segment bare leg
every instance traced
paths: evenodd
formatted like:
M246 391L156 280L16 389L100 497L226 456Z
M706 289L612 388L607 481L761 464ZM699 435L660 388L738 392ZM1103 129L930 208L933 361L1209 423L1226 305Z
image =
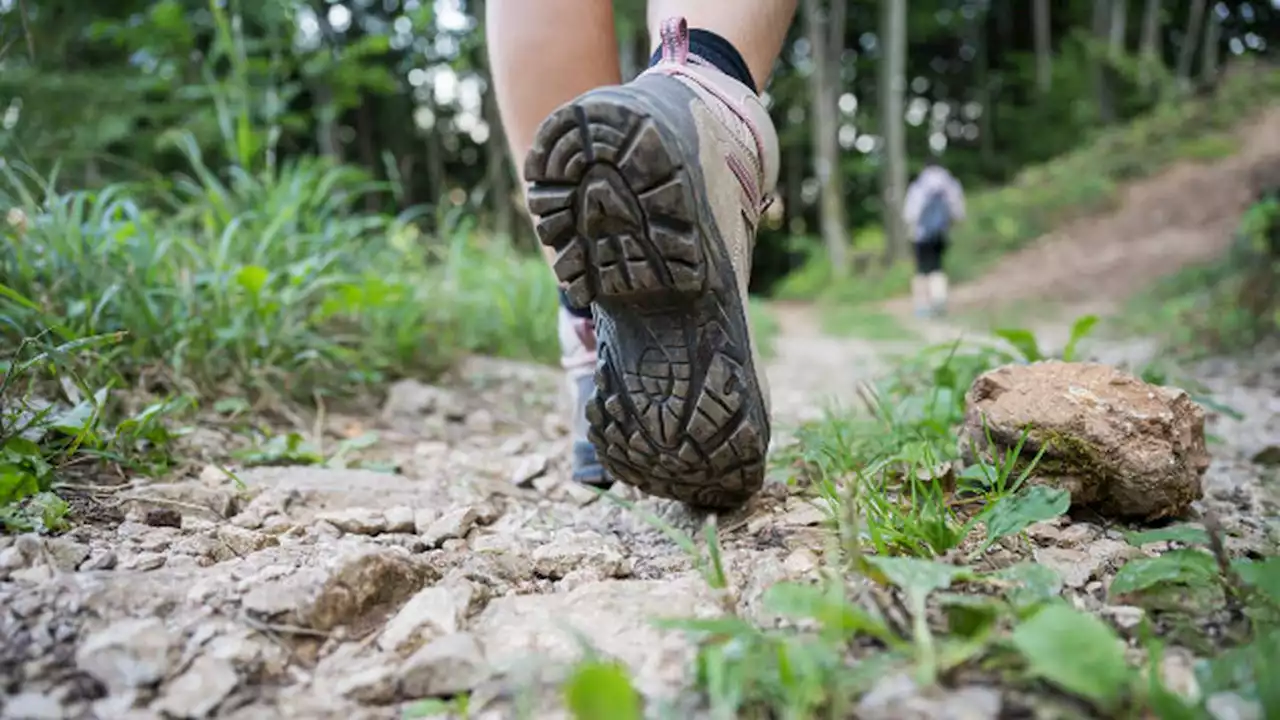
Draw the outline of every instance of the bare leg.
M700 28L716 33L730 42L739 52L747 64L757 88L764 88L783 44L797 6L797 0L701 0L694 2L687 0L648 0L647 22L652 45L656 48L661 22L669 17L684 16L690 28Z
M940 314L945 311L947 303L948 285L948 279L946 275L943 271L939 270L932 273L928 276L928 293L932 309L935 314Z
M599 0L489 0L486 9L486 40L494 86L505 132L518 173L523 178L524 163L539 125L554 109L589 90L621 82L612 4ZM554 251L545 249L548 259L554 259Z

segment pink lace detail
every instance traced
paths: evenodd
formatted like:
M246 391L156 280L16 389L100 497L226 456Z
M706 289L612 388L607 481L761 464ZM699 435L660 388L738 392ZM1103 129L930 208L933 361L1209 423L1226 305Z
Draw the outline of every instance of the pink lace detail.
M663 51L663 60L683 64L689 60L689 33L686 19L681 16L676 16L665 19L660 26L660 33Z
M597 343L594 320L589 318L584 318L575 323L574 329L577 336L587 350L594 353L597 349Z
M759 130L749 115L741 109L736 101L715 87L702 81L693 73L685 71L681 66L692 65L719 71L714 65L705 59L689 52L689 31L686 19L682 15L665 19L661 24L660 29L662 52L662 63L654 69L679 78L716 97L724 108L728 109L745 128L750 137L753 148L743 147L749 159L750 169L741 158L731 156L727 158L729 167L738 179L751 207L759 216L772 204L773 198L763 194L764 176L763 160L765 153L763 141Z

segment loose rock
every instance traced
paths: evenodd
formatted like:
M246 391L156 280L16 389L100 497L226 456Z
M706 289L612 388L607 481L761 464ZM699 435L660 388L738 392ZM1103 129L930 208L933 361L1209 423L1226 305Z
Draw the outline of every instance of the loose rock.
M161 621L151 618L120 621L93 634L82 642L76 653L76 663L78 668L101 682L113 693L123 693L154 684L163 678L171 664L170 654L174 646L174 639Z
M239 681L238 675L231 663L225 660L205 655L196 658L184 673L167 685L161 698L153 706L170 717L199 719L208 717L236 687Z
M511 483L519 487L532 487L535 480L546 474L548 469L548 458L541 454L532 454L522 458L512 474Z
M75 570L89 557L90 549L84 545L65 538L51 538L46 541L45 546L55 568L64 572L70 572Z
M260 583L245 595L242 602L245 609L258 616L268 619L281 619L302 626L324 631L359 622L372 611L400 603L418 591L426 580L425 570L410 559L407 551L395 547L383 548L363 548L343 555L326 568L315 568L276 580Z
M182 516L180 512L170 507L157 507L146 510L143 516L143 522L149 526L158 527L167 527L180 528L182 525Z
M955 691L926 694L909 676L900 674L883 678L857 704L857 717L864 720L993 720L1001 716L1002 700L999 692L993 688L977 686L962 688Z
M425 542L432 547L440 547L446 540L464 538L469 531L474 527L480 517L475 508L469 506L452 510L432 522L422 534Z
M476 591L474 585L462 579L425 588L419 592L390 620L376 642L384 651L404 653L412 652L425 643L437 637L455 633L460 630Z
M1183 515L1203 494L1201 479L1210 462L1204 439L1204 411L1182 390L1151 385L1117 369L1102 364L1049 361L1027 365L1005 366L979 376L966 396L967 412L959 443L967 461L975 462L974 451L985 460L1013 449L1027 433L1022 456L1027 461L1045 448L1035 471L1040 478L1070 490L1073 505L1090 506L1106 516L1152 520Z
M595 649L628 665L640 691L658 695L684 686L690 681L685 670L694 650L688 638L683 634L654 627L652 617L707 617L720 615L720 608L704 582L697 576L687 575L656 581L618 580L589 583L562 594L510 596L491 600L486 608L470 625L496 672L515 671L532 663L542 668L577 660L581 649L570 628L582 633Z
M32 692L26 692L7 698L0 698L0 717L16 720L62 720L66 715L64 708L58 699L47 694Z
M348 533L371 536L380 534L387 531L387 520L381 511L370 508L346 508L344 509L317 513L316 520L330 523L344 532Z
M489 672L480 647L473 636L463 633L454 633L440 638L424 646L406 660L399 670L399 687L401 697L409 699L450 696L470 690L488 678Z
M532 554L535 573L543 577L559 580L575 570L591 571L601 578L625 576L630 573L630 568L617 539L596 533L580 533L561 537L534 550Z

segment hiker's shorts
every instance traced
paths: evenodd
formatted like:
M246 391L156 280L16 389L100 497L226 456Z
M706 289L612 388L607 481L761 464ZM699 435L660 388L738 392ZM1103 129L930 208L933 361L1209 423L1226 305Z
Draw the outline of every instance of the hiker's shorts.
M914 244L915 256L918 274L925 275L942 271L943 267L943 257L947 248L948 240L947 235L943 234L918 241Z

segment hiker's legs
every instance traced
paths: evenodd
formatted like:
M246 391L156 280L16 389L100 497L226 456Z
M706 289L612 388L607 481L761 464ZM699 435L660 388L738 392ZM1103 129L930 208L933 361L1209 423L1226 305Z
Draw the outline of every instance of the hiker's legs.
M944 235L937 239L937 247L935 253L935 260L931 267L931 271L928 275L928 294L932 311L936 316L945 313L947 301L948 287L948 281L944 268L944 259L948 244L948 238Z
M932 309L930 277L938 269L939 261L938 245L936 240L932 238L925 238L916 241L913 245L913 249L915 257L916 271L912 280L912 291L914 308L917 315L923 317L929 315Z
M621 82L612 3L599 0L489 0L486 7L486 43L491 75L505 133L518 174L523 177L524 162L539 124L556 108L590 89ZM555 255L549 248L545 253L551 261Z
M525 161L540 123L556 108L591 89L621 82L612 3L594 0L488 0L485 22L490 69L504 130L518 175L523 178ZM599 485L603 480L603 471L586 436L585 405L596 360L594 332L589 309L570 309L564 299L558 320L567 395L573 433L573 476L576 481ZM555 257L554 250L547 248L545 254L550 262Z
M594 394L587 402L589 436L610 476L655 494L706 506L728 507L743 502L761 486L770 431L763 369L757 366L746 313L746 292L755 227L778 176L778 138L754 86L765 79L784 36L794 1L708 2L663 3L651 11L661 48L649 70L628 85L591 91L554 111L536 131L525 170L526 195L542 244L555 249L554 269L572 307L591 306L600 342ZM693 25L680 15L696 11Z
M714 33L725 40L742 56L757 91L764 88L784 42L797 6L797 0L752 0L749 4L738 0L649 0L647 18L652 46L657 46L662 22L667 18L683 16L691 29L700 29ZM719 66L718 58L707 58Z

